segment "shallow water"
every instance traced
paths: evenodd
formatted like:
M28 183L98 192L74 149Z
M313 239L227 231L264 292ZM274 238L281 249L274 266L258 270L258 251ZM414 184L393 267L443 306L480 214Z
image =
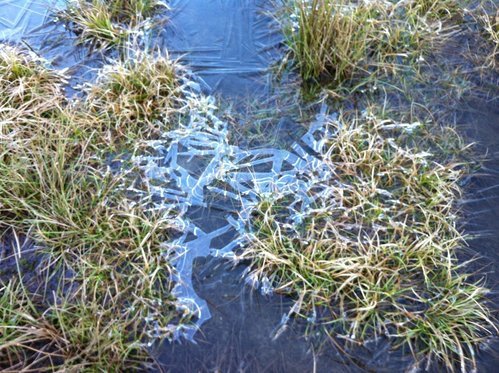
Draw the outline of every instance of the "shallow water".
M277 57L275 48L282 38L275 23L269 13L273 10L268 1L258 0L175 0L170 2L171 9L170 24L161 36L169 51L175 57L179 57L200 77L208 84L212 92L226 96L240 96L259 93L266 87L269 64Z
M290 322L287 328L280 329L282 316L288 313L293 301L277 295L264 295L251 289L243 280L244 264L234 268L226 259L209 256L210 249L220 249L237 239L237 231L229 229L203 242L197 258L189 258L188 266L192 265L192 282L183 287L184 295L195 297L208 312L200 329L194 336L194 342L184 340L155 346L155 355L163 370L175 372L196 371L269 371L273 372L334 371L389 371L405 369L410 363L397 353L391 354L383 341L376 345L366 347L347 355L332 340L311 336L308 340L304 338L305 322ZM225 102L241 103L246 100L267 100L271 90L271 64L283 57L279 49L282 38L268 13L273 11L266 0L175 0L170 2L173 11L170 22L160 34L152 39L153 46L166 46L172 55L178 58L200 77L205 92L222 97ZM467 232L481 236L470 241L471 248L485 258L479 263L487 264L489 285L497 290L499 257L499 115L496 101L484 100L470 99L457 114L457 124L479 145L477 149L484 154L488 149L488 160L480 171L470 177L466 186L467 192L463 201ZM16 41L26 40L33 49L52 60L55 67L72 67L78 81L90 80L93 74L90 68L101 64L100 59L89 59L81 49L73 48L67 32L47 23L46 12L40 11L40 1L25 1L28 6L20 13L14 11L13 5L22 2L0 1L0 38ZM211 203L188 208L187 215L193 224L207 234L227 226L227 216L234 216L238 207L222 203L223 208ZM479 372L493 371L497 361L493 352L484 354L479 360ZM189 158L184 165L195 177L202 164L194 164ZM4 14L16 14L15 22ZM186 273L190 276L190 266Z
M470 138L477 143L476 146L479 153L484 155L486 160L478 171L471 176L464 198L463 204L465 232L474 237L468 241L472 253L476 253L481 257L477 264L477 269L485 272L488 285L493 292L491 296L497 306L498 302L499 270L499 108L496 97L495 103L493 102L471 100L463 108L462 116L459 120L463 128L467 128ZM478 372L492 372L496 370L499 362L499 346L496 339L489 347L488 353L478 359Z

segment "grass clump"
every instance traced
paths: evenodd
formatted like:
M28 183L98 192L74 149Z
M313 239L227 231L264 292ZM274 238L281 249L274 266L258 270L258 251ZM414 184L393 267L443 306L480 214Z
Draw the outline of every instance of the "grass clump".
M499 70L499 7L493 2L485 2L474 12L473 16L481 27L481 30L486 39L492 46L492 48L485 58L484 66L495 70Z
M426 16L432 19L442 19L452 17L460 13L460 8L457 0L413 0L408 2L409 9L416 12L418 16L426 17Z
M175 230L175 211L153 213L134 206L143 204L128 193L127 188L132 182L133 171L111 170L102 161L110 146L101 122L92 112L83 110L65 100L61 86L63 79L59 74L50 70L34 57L14 48L1 49L0 55L2 100L2 114L0 118L0 229L26 236L39 247L40 259L35 278L26 278L20 269L18 278L0 278L0 369L48 371L60 370L105 371L119 371L139 368L152 362L147 344L158 338L171 338L177 330L176 325L188 316L177 312L175 300L172 295L171 269L163 244ZM23 249L19 244L14 253L19 269Z
M85 107L95 116L107 123L112 123L116 136L134 140L145 138L156 137L163 131L172 128L171 115L178 108L180 100L180 86L178 78L180 67L166 56L158 55L153 57L145 53L138 52L135 58L122 62L116 62L106 66L100 71L96 83L88 85L84 89L86 94Z
M0 105L4 111L23 108L27 109L32 108L42 109L42 106L47 106L47 97L52 97L50 101L56 104L60 104L63 100L63 87L67 82L67 78L64 73L48 69L44 65L44 61L34 54L5 44L0 44Z
M90 46L91 50L96 49L105 50L123 45L127 41L129 37L147 19L154 16L158 12L160 8L166 8L166 4L159 0L73 0L68 2L66 9L57 13L57 18L66 23L71 30L78 36L79 43Z
M277 292L294 296L299 299L295 308L302 317L308 317L320 309L325 316L321 322L331 325L349 341L359 343L384 336L392 338L396 345L408 345L416 357L435 357L452 371L457 363L463 370L475 364L475 351L480 342L496 330L484 303L488 290L465 271L465 264L458 264L457 253L466 243L457 226L458 215L454 205L460 194L459 180L463 173L463 166L451 158L439 164L429 151L438 152L438 148L418 146L425 129L421 124L403 124L377 118L369 113L362 116L345 115L337 121L329 122L331 132L336 134L326 141L321 156L323 160L320 177L312 170L307 176L311 181L305 198L283 191L267 197L254 209L248 231L248 244L241 257L251 260L252 278L257 281L269 281Z
M442 39L441 24L431 21L440 14L451 14L455 12L451 1L415 1L392 3L379 1L359 2L340 0L296 0L287 3L291 13L291 22L285 23L285 33L293 58L293 63L300 72L305 90L312 92L322 85L337 91L344 89L349 91L383 74L394 74L404 68L414 67L422 56L430 50L437 34Z
M149 342L159 338L172 337L176 329L174 325L182 316L177 313L171 292L170 269L160 245L171 226L169 221L145 215L137 210L120 207L106 211L117 215L107 217L106 222L112 226L100 226L108 230L108 242L80 243L78 247L67 247L69 259L64 265L56 264L58 254L52 253L41 266L47 266L41 280L51 284L32 291L20 276L0 283L0 368L12 371L28 370L33 366L38 371L73 370L94 371L117 371L142 368L152 362L148 346Z

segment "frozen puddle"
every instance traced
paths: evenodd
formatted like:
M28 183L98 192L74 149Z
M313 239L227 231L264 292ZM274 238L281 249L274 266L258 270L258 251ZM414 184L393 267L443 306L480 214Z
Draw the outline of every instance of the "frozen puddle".
M261 0L174 0L169 2L171 12L168 25L160 40L174 58L179 58L195 72L214 91L225 96L229 95L238 96L255 93L261 94L266 85L269 65L278 57L275 48L282 39L279 28L273 20L271 14L272 8L269 1Z
M65 2L61 0L0 0L0 40L7 40L13 42L18 42L22 40L24 36L39 32L40 27L49 21L50 10L57 6L62 6Z
M180 212L179 224L185 232L181 238L170 244L170 252L175 253L173 264L177 271L176 285L173 291L181 306L186 307L197 316L197 327L181 331L191 340L197 328L210 318L210 312L205 301L198 296L192 287L193 263L196 258L209 256L232 258L234 249L238 248L245 240L244 230L249 211L263 196L290 190L295 193L303 209L308 208L312 202L306 194L311 184L317 182L317 178L302 176L313 174L325 179L331 177L323 163L309 153L321 153L324 141L328 139L324 123L327 115L322 113L301 140L294 144L291 152L272 148L249 150L241 149L229 143L227 124L216 116L216 107L212 99L192 90L193 84L186 94L190 96L189 122L168 133L164 141L155 141L150 144L156 153L152 156L137 157L136 161L144 171L147 183L157 210L175 210ZM208 231L199 226L197 221L189 218L189 212L195 208L207 210L206 220L215 219L222 213L226 222L224 226ZM223 242L229 232L239 233L222 247L213 245L212 241Z
M231 97L244 96L261 97L269 86L269 67L278 56L276 51L282 37L270 15L268 2L257 0L174 0L168 3L172 9L168 26L152 40L159 40L172 56L180 59L196 74L184 82L189 106L188 121L175 130L164 135L164 140L151 143L156 152L152 155L139 157L135 160L143 168L156 210L168 210L172 208L180 212L179 224L184 234L174 242L165 243L168 255L172 255L176 273L174 293L180 306L196 314L196 326L179 325L177 335L193 340L194 334L211 316L207 302L197 295L192 285L193 265L196 258L209 256L231 258L234 250L244 242L244 227L248 211L264 195L284 189L299 193L307 190L304 179L298 176L308 169L321 166L300 144L304 144L308 150L319 151L321 145L315 138L324 138L323 114L302 139L292 147L293 151L274 149L243 150L229 143L228 125L217 117L214 98L205 94L215 93ZM16 42L27 41L33 49L40 49L54 60L65 61L65 55L78 57L77 48L65 43L52 50L46 48L51 39L59 40L62 31L69 40L72 35L50 22L50 9L64 4L59 0L0 0L0 39ZM204 220L193 219L193 211L204 211Z

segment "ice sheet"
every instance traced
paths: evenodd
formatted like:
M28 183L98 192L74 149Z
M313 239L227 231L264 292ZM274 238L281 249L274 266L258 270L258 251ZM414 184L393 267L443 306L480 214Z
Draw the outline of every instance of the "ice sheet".
M260 91L266 87L265 79L269 66L279 57L275 48L282 40L282 36L272 16L270 2L262 0L174 0L169 3L172 10L169 25L160 39L174 57L179 57L214 90L225 95L244 95Z
M26 35L35 33L39 30L41 26L49 21L50 14L50 10L58 6L63 6L63 0L0 0L0 41L20 42Z
M252 209L263 197L273 194L293 192L302 212L314 203L306 192L321 179L325 181L332 177L331 171L320 158L324 142L334 133L328 133L327 122L336 118L326 115L326 108L319 114L307 133L292 146L292 151L271 148L265 149L245 150L231 144L228 137L228 124L217 117L217 108L213 98L202 94L199 89L195 90L189 88L184 90L189 102L188 120L177 129L165 134L164 140L151 142L154 154L135 157L135 161L143 171L146 183L155 203L154 209L161 210L178 209L185 234L171 244L177 256L171 259L176 271L176 285L173 291L183 306L187 306L197 317L197 325L193 328L183 330L185 336L191 340L197 328L210 318L210 312L204 300L198 297L192 286L192 269L195 258L210 255L229 258L233 258L233 251L246 241L246 222ZM215 206L225 211L226 225L210 231L205 231L189 218L188 211L194 207L209 209ZM237 237L220 248L211 243L221 237L234 230ZM298 223L301 215L298 211L295 217Z

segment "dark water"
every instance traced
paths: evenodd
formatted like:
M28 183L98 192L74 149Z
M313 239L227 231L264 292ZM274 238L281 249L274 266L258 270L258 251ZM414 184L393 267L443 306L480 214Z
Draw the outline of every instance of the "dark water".
M192 281L195 291L207 303L212 316L195 336L195 343L184 341L156 346L155 354L162 371L181 372L318 372L341 371L348 372L367 371L390 372L410 369L410 362L400 357L400 353L390 353L386 343L364 347L347 355L336 341L313 333L305 338L305 324L299 321L291 322L288 328L277 335L282 316L288 312L294 301L280 296L264 296L245 285L242 278L244 266L233 267L221 258L201 257L195 261ZM170 2L172 10L171 21L159 37L153 39L154 46L166 46L172 55L179 59L205 81L205 91L221 97L227 102L267 100L271 90L270 66L284 57L279 48L282 38L275 23L268 14L276 11L265 0L175 0ZM470 241L470 252L478 253L483 259L478 262L480 267L485 266L489 287L497 290L499 257L499 116L498 101L486 98L466 100L455 116L457 124L477 145L477 152L486 156L487 160L479 171L469 178L462 205L465 216L465 228L468 233L480 236ZM51 59L55 67L70 67L80 81L89 80L93 75L91 67L99 66L103 61L87 57L81 49L71 47L72 43L68 33L51 25L39 27L34 21L24 22L21 14L18 23L24 38L36 51ZM191 218L208 232L219 227L217 222L224 219L220 211L191 211ZM484 350L479 359L479 372L494 372L499 363L493 346ZM12 2L0 1L0 26L6 10L12 8ZM229 235L213 244L214 248L223 246L233 238Z
M483 165L471 178L464 197L463 205L465 232L473 237L469 240L470 250L470 255L477 253L480 257L476 265L477 270L485 274L488 287L493 291L490 297L494 304L495 314L497 318L497 306L499 299L498 289L499 281L499 105L496 97L495 102L471 100L464 105L462 115L459 121L463 128L467 128L470 138L476 142L477 152L485 158ZM499 345L496 339L478 360L478 372L495 372L499 364Z
M268 13L273 10L268 1L256 0L175 0L170 2L172 11L169 16L171 21L162 35L161 42L165 44L172 56L179 57L206 82L212 92L229 96L245 96L249 94L257 94L266 89L269 64L277 57L275 48L282 38L275 23Z

